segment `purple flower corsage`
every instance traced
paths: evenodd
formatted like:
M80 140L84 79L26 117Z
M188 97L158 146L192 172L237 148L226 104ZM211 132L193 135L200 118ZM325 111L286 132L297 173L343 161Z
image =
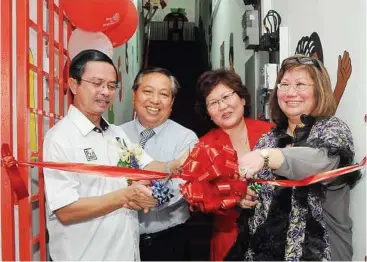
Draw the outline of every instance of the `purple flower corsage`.
M157 207L160 207L169 201L173 196L165 182L161 181L153 180L151 181L152 191L152 196L157 199L158 202Z

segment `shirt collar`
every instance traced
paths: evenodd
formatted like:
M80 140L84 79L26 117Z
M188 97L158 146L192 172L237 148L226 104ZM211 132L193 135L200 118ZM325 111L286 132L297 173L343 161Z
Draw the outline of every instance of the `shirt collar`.
M79 109L72 105L70 105L69 108L68 112L68 116L74 124L79 130L84 137L92 131L100 132L108 130L109 124L102 116L100 126L101 124L102 131L93 124Z
M135 121L135 125L139 133L139 134L143 131L147 129L147 128L144 127L140 122L138 118L137 118L133 121ZM155 134L159 134L164 127L164 126L168 124L169 120L168 118L164 123L157 127L153 128L153 129L155 133Z
M93 131L97 132L98 133L102 133L102 132L107 130L109 127L109 125L106 120L102 117L100 123L101 128L99 128L95 126L93 129Z

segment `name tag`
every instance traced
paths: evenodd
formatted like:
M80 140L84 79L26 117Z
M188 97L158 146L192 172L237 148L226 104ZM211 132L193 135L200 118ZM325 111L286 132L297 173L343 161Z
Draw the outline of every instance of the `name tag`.
M84 150L84 151L87 161L90 161L97 160L97 157L93 149L91 148L87 148L85 149Z

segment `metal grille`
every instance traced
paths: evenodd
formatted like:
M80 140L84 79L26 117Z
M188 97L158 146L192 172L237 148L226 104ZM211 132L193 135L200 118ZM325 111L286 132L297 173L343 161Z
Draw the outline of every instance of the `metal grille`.
M151 24L151 40L168 40L168 24L169 23L165 22L152 21ZM186 22L184 23L183 34L183 40L186 41L195 41L195 31L194 29L196 25L194 22Z

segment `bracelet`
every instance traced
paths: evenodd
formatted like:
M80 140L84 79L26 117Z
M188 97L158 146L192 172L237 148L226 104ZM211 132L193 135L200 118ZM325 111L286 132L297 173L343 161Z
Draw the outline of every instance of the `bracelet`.
M260 152L260 156L263 158L264 162L263 168L265 169L269 169L269 153L266 149L262 149Z
M264 169L269 169L269 157L264 157L264 167L263 165Z

